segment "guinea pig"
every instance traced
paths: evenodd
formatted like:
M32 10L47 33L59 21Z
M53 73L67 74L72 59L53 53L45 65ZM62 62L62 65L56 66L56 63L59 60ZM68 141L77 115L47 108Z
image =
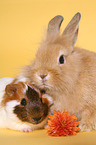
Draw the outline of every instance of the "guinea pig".
M45 38L39 47L37 51L36 56L32 63L30 65L26 66L22 72L22 75L32 82L33 83L39 88L45 90L47 94L51 96L53 99L54 104L51 108L51 112L52 114L54 110L58 110L62 111L64 109L72 114L73 114L77 115L78 119L80 122L79 126L82 132L83 131L87 131L96 130L96 53L80 48L74 46L78 36L79 24L81 18L81 14L77 13L71 20L65 28L62 34L60 34L60 27L63 20L63 17L59 15L56 16L50 20L48 25L47 34Z
M13 78L4 78L0 79L0 116L0 128L7 128L24 132L30 132L33 130L43 128L47 124L47 120L49 111L49 100L45 98L43 100L41 92L34 86L32 85L30 86L25 84L24 82L16 81L15 82Z

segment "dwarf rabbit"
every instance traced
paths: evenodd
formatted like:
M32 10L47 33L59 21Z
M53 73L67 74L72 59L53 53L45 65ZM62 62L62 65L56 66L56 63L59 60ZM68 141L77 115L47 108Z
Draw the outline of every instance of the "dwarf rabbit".
M7 128L24 132L32 132L32 130L43 128L44 128L45 124L46 126L49 111L49 107L50 101L46 98L42 98L42 94L41 93L35 86L31 85L27 85L23 82L16 80L15 80L12 78L3 78L1 79L0 80L0 128Z
M42 90L43 90L49 95L53 98L53 102L54 102L53 106L51 108L51 112L52 114L54 110L58 110L62 111L64 109L70 111L71 114L73 114L77 115L78 119L80 122L79 128L80 126L81 131L85 131L96 130L96 53L76 47L74 47L75 43L77 39L80 19L81 19L81 14L77 13L72 19L67 26L62 34L59 33L59 29L62 22L63 21L63 17L59 15L54 17L49 23L48 26L47 33L46 37L41 44L37 52L36 57L33 62L29 65L25 67L22 74L29 80L35 84Z

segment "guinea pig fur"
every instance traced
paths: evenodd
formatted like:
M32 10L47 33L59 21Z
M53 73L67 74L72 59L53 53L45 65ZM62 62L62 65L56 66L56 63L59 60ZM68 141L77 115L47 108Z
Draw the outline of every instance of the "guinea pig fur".
M32 82L33 83L39 88L45 90L47 94L51 96L53 99L54 104L51 108L51 112L52 114L54 110L58 110L62 111L64 109L72 114L73 114L77 115L78 119L80 122L79 126L81 130L81 131L85 131L96 130L96 53L76 47L74 47L75 43L77 39L80 19L81 19L81 14L77 13L72 19L66 27L62 34L59 33L60 27L63 20L63 17L59 15L50 20L48 25L47 34L45 38L42 42L36 53L36 57L30 65L26 66L25 67L22 73L22 75Z
M31 86L26 85L24 82L14 81L14 79L12 78L4 78L0 79L0 116L0 128L7 128L15 130L17 130L25 132L30 132L33 130L42 128L46 125L49 109L48 104L49 102L48 99L46 104L42 98L41 99L41 94L38 89L38 92L36 87L31 85Z

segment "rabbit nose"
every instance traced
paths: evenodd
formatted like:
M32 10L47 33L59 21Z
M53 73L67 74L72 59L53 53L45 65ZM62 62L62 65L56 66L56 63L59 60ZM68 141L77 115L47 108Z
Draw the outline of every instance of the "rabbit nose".
M48 75L44 74L39 76L42 78L43 79Z
M33 119L37 125L41 119L41 117L37 117L39 118L33 118Z

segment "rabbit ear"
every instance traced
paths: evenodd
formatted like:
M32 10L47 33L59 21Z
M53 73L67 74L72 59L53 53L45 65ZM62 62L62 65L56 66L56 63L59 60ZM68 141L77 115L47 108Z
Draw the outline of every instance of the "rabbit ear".
M60 15L55 16L53 19L50 20L48 26L47 35L48 37L53 36L51 37L56 36L59 34L59 30L62 22L63 21L63 17Z
M81 14L79 12L76 14L75 15L69 23L65 29L63 33L63 36L67 37L68 41L70 41L71 45L74 45L77 39L78 34L79 24L81 18Z

